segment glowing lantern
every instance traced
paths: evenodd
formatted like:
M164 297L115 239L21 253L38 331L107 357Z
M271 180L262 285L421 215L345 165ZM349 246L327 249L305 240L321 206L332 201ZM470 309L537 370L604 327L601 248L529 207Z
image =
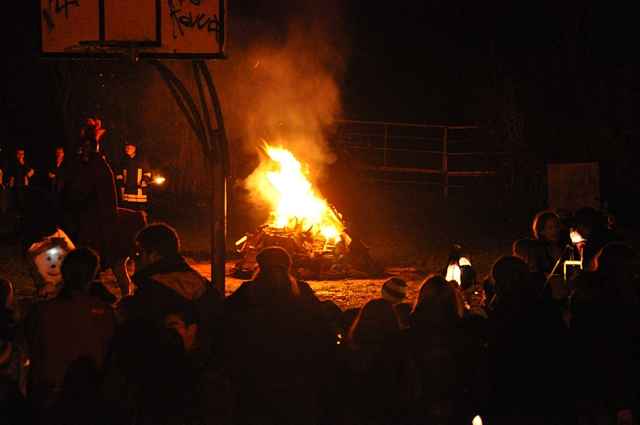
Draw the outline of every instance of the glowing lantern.
M461 266L471 266L470 261L465 257L461 257L457 260L451 261L447 267L446 276L446 281L456 281L460 286L462 277L462 271Z

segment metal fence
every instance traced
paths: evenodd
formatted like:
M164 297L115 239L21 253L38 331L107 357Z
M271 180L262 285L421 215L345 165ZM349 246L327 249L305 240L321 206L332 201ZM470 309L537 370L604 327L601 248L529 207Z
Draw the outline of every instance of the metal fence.
M426 177L416 180L400 180L405 183L441 185L444 198L448 197L450 188L464 187L459 178L497 177L506 157L505 153L497 149L495 138L489 137L482 127L470 125L440 125L348 120L338 120L337 125L335 143L337 148L351 159L359 169L370 172L385 175L381 180L398 181L392 176L407 175Z

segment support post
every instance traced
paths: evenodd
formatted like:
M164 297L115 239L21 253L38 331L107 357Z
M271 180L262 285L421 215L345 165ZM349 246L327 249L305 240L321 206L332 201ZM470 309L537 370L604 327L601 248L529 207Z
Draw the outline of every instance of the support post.
M207 86L217 123L215 134L212 129L212 148L214 152L211 169L212 175L212 202L211 267L212 279L223 298L226 293L225 275L226 253L227 211L227 201L228 197L227 186L227 181L230 171L228 144L221 105L213 79L205 62L200 61L198 66Z
M225 292L225 264L226 260L225 256L226 250L226 191L227 191L224 167L223 163L219 157L212 157L210 165L211 179L211 266L211 272L212 280L220 293L224 298Z
M442 154L442 167L443 189L443 193L444 199L448 199L448 193L449 189L448 184L448 140L448 127L443 128L443 138L442 143L443 141Z
M384 146L383 155L383 166L387 167L387 160L388 142L388 136L389 130L388 125L385 124Z
M157 60L150 61L159 71L203 148L204 157L208 160L211 182L211 206L210 210L211 224L210 256L211 260L211 279L223 297L225 293L226 232L227 214L227 179L229 168L228 148L221 107L215 86L206 64L202 61L197 61L193 63L194 76L200 98L202 114L198 109L191 95L177 77L168 67ZM212 126L201 79L201 75L204 79L217 123L216 130Z

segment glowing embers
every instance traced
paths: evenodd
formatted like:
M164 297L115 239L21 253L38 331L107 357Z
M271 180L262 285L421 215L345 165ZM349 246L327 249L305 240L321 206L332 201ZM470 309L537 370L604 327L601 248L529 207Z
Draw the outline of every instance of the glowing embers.
M249 185L254 188L256 194L269 204L271 209L268 225L274 228L310 234L314 238L320 238L327 245L334 245L341 240L344 226L337 212L315 190L308 178L308 172L289 150L279 147L274 147L264 142L264 150L269 159L262 162L250 178Z
M354 238L345 227L341 216L318 192L311 183L308 167L302 163L287 149L272 146L265 142L263 146L264 158L254 172L247 178L246 185L252 195L268 206L268 217L265 223L254 232L248 233L235 242L236 252L240 257L233 268L233 276L243 278L251 276L257 267L256 254L263 248L276 245L285 248L292 257L293 265L292 270L297 277L307 279L339 279L349 277L368 277L381 274L383 270L369 256L368 248L361 240Z

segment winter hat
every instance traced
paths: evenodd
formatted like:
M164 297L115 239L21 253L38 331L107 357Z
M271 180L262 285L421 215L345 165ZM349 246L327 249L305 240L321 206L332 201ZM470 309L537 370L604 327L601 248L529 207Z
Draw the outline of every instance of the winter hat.
M288 269L291 265L291 258L287 251L283 248L278 246L273 246L262 249L256 256L256 260L261 269L267 268L280 267Z
M394 304L400 303L406 298L407 292L407 285L405 281L397 277L392 277L387 280L383 283L382 290L382 297L386 300Z

